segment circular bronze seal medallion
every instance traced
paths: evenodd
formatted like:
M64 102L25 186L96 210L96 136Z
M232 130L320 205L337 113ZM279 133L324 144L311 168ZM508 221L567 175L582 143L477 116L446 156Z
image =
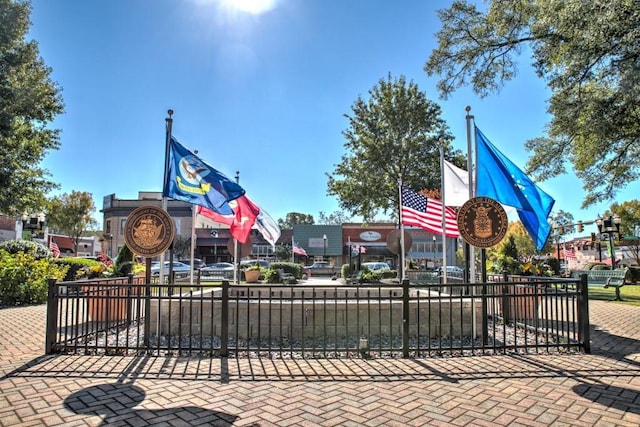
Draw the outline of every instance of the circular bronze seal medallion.
M173 242L175 235L175 228L173 220L166 211L159 207L153 206L141 206L133 211L127 218L125 223L124 236L125 243L135 254L147 257L153 257L161 254L167 250Z
M475 197L464 203L457 215L457 223L459 228L460 234L464 241L475 247L486 248L496 245L503 239L506 234L508 226L508 221L506 213L501 204L491 198L483 197Z

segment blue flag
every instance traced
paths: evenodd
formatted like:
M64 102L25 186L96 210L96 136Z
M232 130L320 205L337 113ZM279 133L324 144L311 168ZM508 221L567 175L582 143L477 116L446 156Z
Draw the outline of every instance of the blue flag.
M482 133L476 126L475 129L478 167L477 174L477 196L491 198L505 205L515 207L521 221L536 245L537 250L541 250L545 243L550 232L550 226L547 220L555 201L532 181L512 162L497 149Z
M169 154L169 165L163 190L163 196L193 204L204 206L221 215L234 214L228 202L244 195L245 191L242 187L206 163L201 159L183 146L172 136L170 141Z

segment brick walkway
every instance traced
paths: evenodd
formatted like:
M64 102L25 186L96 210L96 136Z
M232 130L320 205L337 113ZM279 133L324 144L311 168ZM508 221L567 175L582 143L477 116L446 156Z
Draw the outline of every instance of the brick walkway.
M590 309L592 328L592 355L489 356L407 360L339 360L195 359L191 358L43 356L45 306L2 309L0 313L0 426L62 425L69 426L122 425L132 426L151 425L225 425L394 426L418 425L605 426L639 426L640 420L640 308L605 302L592 302Z

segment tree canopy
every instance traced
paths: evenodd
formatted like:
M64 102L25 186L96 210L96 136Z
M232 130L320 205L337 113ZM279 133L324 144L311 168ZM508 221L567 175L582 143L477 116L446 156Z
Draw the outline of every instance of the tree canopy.
M281 218L277 221L280 229L291 229L294 225L299 224L314 224L315 222L313 216L309 214L305 214L296 212L290 212L286 214L285 220Z
M45 195L57 185L49 179L48 171L39 166L48 151L57 149L59 145L59 131L46 127L64 108L60 93L61 89L50 77L51 71L40 57L37 42L27 41L26 37L30 24L29 16L31 11L30 3L16 0L0 0L0 147L0 212L7 214L15 214L21 212L33 212L41 209L45 204Z
M477 94L483 97L495 92L517 75L518 57L523 52L531 55L532 65L540 78L544 79L551 92L548 108L551 119L545 135L526 142L524 147L533 153L527 164L527 172L537 179L543 180L565 173L567 164L571 164L587 194L583 202L583 207L615 198L617 190L638 179L640 168L640 105L637 101L640 97L640 11L636 1L623 0L597 1L567 0L489 1L486 10L481 10L471 1L455 0L450 8L438 11L443 28L437 33L438 46L430 55L424 67L426 74L441 76L437 88L444 99L459 87L470 85Z
M413 81L407 82L404 76L393 79L390 74L386 79L382 79L370 89L368 100L359 95L351 107L352 114L345 114L350 126L343 131L345 152L332 174L328 174L328 194L338 196L340 206L351 216L361 215L366 222L372 220L378 212L388 213L397 218L399 206L398 181L415 190L440 188L440 145L444 145L445 157L460 165L465 163L459 150L455 151L450 144L452 137L445 122L441 117L441 107L429 100Z
M318 224L329 225L343 225L341 224L352 222L352 218L347 215L341 211L335 211L332 213L328 214L320 210L319 214L319 218L317 222Z
M48 224L50 228L57 230L71 237L74 245L74 252L78 254L78 243L83 234L97 224L91 215L95 211L95 207L91 193L74 191L70 194L63 194L50 199L47 217Z

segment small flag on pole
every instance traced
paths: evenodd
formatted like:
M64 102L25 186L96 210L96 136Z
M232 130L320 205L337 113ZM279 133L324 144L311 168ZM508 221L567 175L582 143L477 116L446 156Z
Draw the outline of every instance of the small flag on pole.
M49 249L53 252L53 256L56 258L59 258L60 256L60 251L58 246L53 237L51 237L50 240L49 245Z
M293 247L292 249L294 254L305 256L307 256L306 250L300 246L295 242L293 242Z
M358 244L354 244L352 247L352 248L355 253L361 254L366 253L366 247Z
M563 255L565 260L576 260L577 258L574 250L572 249L574 248L569 249L568 250L563 242Z

